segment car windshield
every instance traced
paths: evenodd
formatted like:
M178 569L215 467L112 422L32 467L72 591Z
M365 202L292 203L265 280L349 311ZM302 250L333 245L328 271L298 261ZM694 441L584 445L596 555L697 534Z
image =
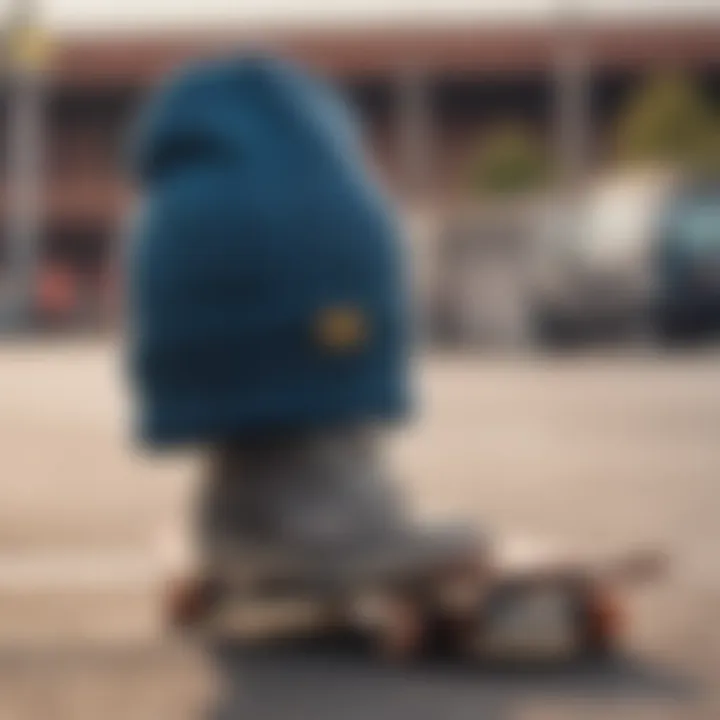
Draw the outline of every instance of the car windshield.
M589 259L612 262L626 260L636 255L651 235L656 216L658 200L662 189L657 185L629 184L615 185L603 188L590 198L583 216L581 231L578 236L579 246L579 253Z
M571 212L561 209L548 216L540 232L540 243L546 254L553 254L593 265L620 265L633 260L642 254L653 237L660 214L660 208L668 186L667 182L630 178L617 179L599 184L591 190L581 204Z
M671 221L670 228L673 235L680 243L685 248L692 254L702 254L708 251L717 252L720 248L720 196L709 198L682 205L674 215Z

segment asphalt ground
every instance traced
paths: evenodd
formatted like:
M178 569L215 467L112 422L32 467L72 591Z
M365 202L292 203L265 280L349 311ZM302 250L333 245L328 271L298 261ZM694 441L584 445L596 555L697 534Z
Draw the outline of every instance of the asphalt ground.
M185 516L192 505L196 460L192 457L150 457L132 448L127 400L113 343L35 343L5 345L0 353L0 718L191 718L213 711L220 718L479 718L517 720L608 718L708 720L720 717L720 481L720 355L712 350L677 355L599 353L562 357L428 357L419 362L419 386L424 403L422 416L392 440L391 454L400 480L420 515L462 515L482 525L489 532L549 538L598 555L627 547L658 545L667 550L673 565L667 581L633 599L624 656L612 665L525 672L435 664L406 668L382 667L342 653L273 648L248 657L236 650L179 645L165 634L159 620L154 559L161 527L169 520Z

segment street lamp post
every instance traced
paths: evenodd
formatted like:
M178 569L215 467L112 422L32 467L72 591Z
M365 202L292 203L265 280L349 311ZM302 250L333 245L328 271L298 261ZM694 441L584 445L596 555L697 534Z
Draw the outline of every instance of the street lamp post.
M589 135L590 131L590 95L589 91L590 67L584 22L580 5L581 0L558 0L555 96L555 130L559 175L558 182L559 210L562 214L562 225L567 231L565 241L573 242L578 229L587 176Z
M5 316L3 320L13 328L28 328L33 322L38 265L41 248L42 222L42 205L43 73L45 62L45 44L38 28L36 3L32 0L17 0L7 31L7 62L9 86L8 101L7 166L8 192L7 217L7 273L9 294L4 303Z

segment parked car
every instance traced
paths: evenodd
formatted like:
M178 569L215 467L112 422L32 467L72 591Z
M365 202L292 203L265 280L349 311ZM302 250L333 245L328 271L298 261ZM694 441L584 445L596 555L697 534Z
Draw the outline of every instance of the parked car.
M656 248L655 265L657 276L656 300L653 309L653 321L661 338L670 342L696 339L720 332L720 180L700 183L685 188L668 207L664 215L661 234Z
M663 208L678 187L678 177L668 172L631 172L598 180L575 205L551 207L537 241L533 273L533 323L538 340L545 345L572 344L589 341L626 338L647 331L654 294L654 268L651 260L658 236Z
M440 232L437 257L437 273L432 304L436 339L446 346L510 348L526 344L528 328L526 263L533 219L533 206L518 206L477 207L470 212L456 214L445 222Z

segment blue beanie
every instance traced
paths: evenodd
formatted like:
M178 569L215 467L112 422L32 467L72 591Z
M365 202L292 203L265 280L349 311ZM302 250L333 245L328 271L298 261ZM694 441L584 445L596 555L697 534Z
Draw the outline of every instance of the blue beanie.
M404 282L400 245L394 221L363 163L358 134L346 107L325 85L280 60L254 57L210 62L188 70L159 92L142 118L134 149L134 170L145 199L132 227L129 279L129 323L132 377L138 400L140 435L152 445L237 438L245 433L397 418L406 406L406 343Z

